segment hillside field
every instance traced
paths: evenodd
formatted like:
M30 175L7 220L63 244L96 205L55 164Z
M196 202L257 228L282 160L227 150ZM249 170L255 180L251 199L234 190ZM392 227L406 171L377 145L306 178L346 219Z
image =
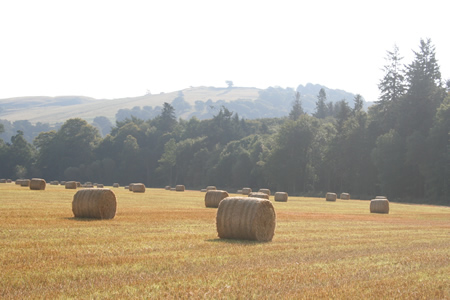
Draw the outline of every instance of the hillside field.
M133 193L123 188L112 188L117 198L117 214L113 220L75 219L70 206L76 190L67 190L62 186L47 185L46 190L38 191L10 183L0 183L0 299L109 299L113 298L172 299L176 298L211 299L319 299L450 299L450 207L390 203L390 214L369 214L369 201L349 200L326 201L322 198L289 197L288 202L273 202L277 215L277 224L273 241L265 243L235 240L222 240L217 237L215 221L217 209L205 208L203 192L190 190L177 192L160 189L147 189L145 193Z

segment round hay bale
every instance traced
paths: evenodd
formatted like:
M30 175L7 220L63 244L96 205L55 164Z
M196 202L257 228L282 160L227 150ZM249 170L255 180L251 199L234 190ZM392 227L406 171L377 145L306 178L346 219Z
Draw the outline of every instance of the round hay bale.
M102 184L97 184L97 186L96 184L97 188L104 188L104 185Z
M119 188L120 187L119 183L113 183L113 187L115 188Z
M169 186L165 186L165 190L170 190L172 188Z
M130 183L128 186L129 191L130 191L134 190L132 188L135 183Z
M216 186L207 186L206 190L208 191L213 190L217 190Z
M61 185L65 185L65 181L61 181L60 183Z
M185 191L185 186L183 185L176 185L176 191Z
M340 195L340 199L345 200L350 200L350 194L348 193L341 193Z
M336 193L332 193L328 192L326 195L326 201L336 201L337 198L337 194Z
M382 199L372 199L370 203L370 213L383 213L388 214L389 212L389 203L388 199L384 198L380 198Z
M0 179L0 183L6 183L7 182L6 179Z
M242 189L242 194L245 195L249 195L252 191L252 189L247 187Z
M219 204L221 200L227 197L229 197L229 195L226 191L220 190L209 190L211 191L207 191L205 195L205 206L207 207L214 208L218 208Z
M135 193L144 193L146 188L145 189L145 185L142 183L134 183L132 186L132 191Z
M265 199L244 197L227 197L220 202L217 212L216 219L216 225L219 238L230 239L240 239L262 241L271 241L274 235L276 224L276 214L271 202Z
M269 199L269 195L265 193L259 192L252 192L247 196L249 197L260 198L265 199Z
M77 188L81 187L81 183L80 182L76 182Z
M29 187L30 185L30 180L28 179L21 179L20 182L20 186L25 187Z
M106 219L110 219L114 218L116 212L116 208L117 204L115 194L109 189L87 188L89 189L82 189L77 191L73 198L72 205L72 209L73 213L76 218L87 218Z
M65 184L65 189L77 189L77 182L73 181L66 181Z
M276 192L274 196L274 200L278 202L287 202L288 200L288 194L285 192Z
M12 180L11 179L7 179L6 183L7 182L8 183L12 183Z
M268 189L262 188L264 189L259 189L258 193L259 192L260 193L264 193L270 196L271 194L270 189Z

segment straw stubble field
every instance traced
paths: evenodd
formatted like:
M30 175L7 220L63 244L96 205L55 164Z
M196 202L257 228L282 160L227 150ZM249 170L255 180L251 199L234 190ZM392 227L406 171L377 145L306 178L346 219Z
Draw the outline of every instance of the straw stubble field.
M174 192L163 189L147 189L145 193L133 193L121 188L113 188L117 198L117 212L115 218L110 220L77 219L72 216L71 203L76 190L67 190L62 186L49 186L43 191L35 191L12 184L0 184L0 298L65 298L206 298L226 298L237 299L264 298L271 299L278 298L415 299L450 299L450 207L442 207L391 203L390 214L369 214L369 201L350 200L330 202L322 198L305 198L289 197L289 202L273 202L277 215L277 225L272 242L265 243L218 239L215 222L217 209L204 207L204 193L197 191Z

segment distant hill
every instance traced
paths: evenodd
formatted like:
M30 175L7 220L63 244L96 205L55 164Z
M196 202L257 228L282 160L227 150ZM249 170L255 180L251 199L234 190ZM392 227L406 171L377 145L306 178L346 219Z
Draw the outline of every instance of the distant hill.
M178 118L189 119L194 116L200 119L210 118L223 106L247 119L271 117L280 117L288 115L294 98L295 90L290 88L271 87L267 89L260 89L249 87L218 88L214 87L193 87L169 93L149 94L143 96L117 99L97 99L81 96L41 97L24 97L0 99L0 119L11 121L26 120L34 124L39 122L53 124L63 123L65 120L76 117L82 118L91 123L95 117L102 116L107 118L114 124L117 119L123 119L131 115L142 118L151 118L159 114L164 101L173 105ZM320 89L324 88L327 94L327 100L334 102L344 99L352 106L354 95L341 90L332 90L320 85L308 84L304 86L300 85L296 90L300 92L304 110L309 113L314 112L316 99Z

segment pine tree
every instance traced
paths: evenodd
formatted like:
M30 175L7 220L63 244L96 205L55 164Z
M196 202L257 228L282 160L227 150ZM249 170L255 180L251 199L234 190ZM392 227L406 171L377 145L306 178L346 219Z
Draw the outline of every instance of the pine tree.
M297 91L294 97L294 100L292 108L289 114L289 118L294 121L298 119L302 114L304 114L300 97L301 97L300 93Z
M316 108L316 110L314 114L313 115L314 117L322 119L327 117L328 113L327 112L328 109L327 108L326 102L327 98L325 90L322 88L321 88L317 97Z

